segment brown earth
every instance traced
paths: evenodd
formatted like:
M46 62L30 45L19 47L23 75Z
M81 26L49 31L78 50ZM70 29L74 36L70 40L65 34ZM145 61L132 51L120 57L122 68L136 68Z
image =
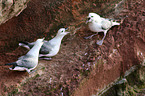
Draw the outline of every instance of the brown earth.
M98 90L113 81L118 77L123 75L125 71L134 65L140 64L142 60L145 53L145 7L145 1L141 0L129 0L125 2L122 6L123 10L118 13L114 11L110 12L108 17L108 11L105 10L105 4L112 4L113 0L109 0L102 2L88 1L80 0L64 1L50 0L51 1L45 0L40 1L38 0L32 0L28 3L28 7L17 17L15 17L8 21L4 24L0 26L0 34L1 32L0 41L0 78L1 76L0 83L1 95L13 94L16 95L40 95L61 96L62 94L65 96L72 94L75 96L89 96L96 93ZM71 34L67 36L63 39L62 45L60 51L57 56L53 57L51 61L40 60L38 67L41 66L44 68L41 74L29 79L17 90L15 88L19 87L21 83L26 78L32 77L25 72L16 72L8 70L8 66L4 66L5 63L16 61L18 57L23 55L28 51L22 47L18 47L18 41L27 41L31 42L41 37L45 37L49 39L55 35L57 30L61 27L69 27L70 28ZM120 26L116 26L110 29L104 42L102 46L96 46L96 40L104 35L101 34L95 36L91 39L85 40L84 37L93 34L83 23L85 18L89 12L96 12L106 17L114 18L118 19L122 19L122 23ZM104 8L103 13L99 12L99 8ZM88 10L80 11L85 8ZM74 31L75 28L79 28L78 30ZM80 5L84 3L84 6Z

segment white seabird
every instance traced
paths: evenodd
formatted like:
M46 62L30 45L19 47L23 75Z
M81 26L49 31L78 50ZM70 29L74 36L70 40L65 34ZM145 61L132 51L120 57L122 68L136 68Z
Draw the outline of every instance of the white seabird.
M89 15L88 15L86 23L88 23L88 25L89 29L93 32L98 32L96 33L100 32L104 32L104 36L101 41L100 39L97 43L98 45L102 45L103 41L104 40L108 30L113 26L117 25L121 25L119 24L121 23L113 22L113 20L103 18L98 15L99 14L93 13L89 13ZM94 36L95 35L91 35L90 37Z
M25 71L26 70L29 74L30 72L30 71L34 69L34 67L35 69L38 63L38 61L39 51L44 42L43 43L44 38L42 39L37 39L37 41L36 41L34 46L32 48L26 55L19 57L17 61L15 62L4 64L7 65L14 65L8 69L12 70L21 71Z
M61 42L64 36L68 34L70 32L66 32L66 29L64 28L60 28L58 31L56 36L52 39L48 41L44 40L44 43L41 48L40 51L39 57L42 59L50 60L51 58L49 57L52 57L56 55L59 51L61 43ZM30 43L28 42L23 42L19 43L19 46L21 46L25 47L29 49L31 49L32 46L34 46L35 42Z

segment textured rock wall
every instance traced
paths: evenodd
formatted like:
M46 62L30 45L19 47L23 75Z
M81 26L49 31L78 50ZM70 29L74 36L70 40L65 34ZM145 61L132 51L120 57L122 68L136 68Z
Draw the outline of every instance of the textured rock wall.
M0 3L0 24L3 23L4 23L8 20L15 16L18 16L27 6L27 2L28 4L29 0L1 0Z
M144 13L145 7L144 9L145 3L145 1L139 0L127 0L126 2L125 0L125 5L123 7L124 9L118 14L125 17L124 21L123 22L118 28L119 29L113 29L108 32L108 37L105 42L104 40L104 44L103 46L99 46L98 51L101 52L100 54L103 58L100 57L103 62L104 63L98 64L99 60L96 61L97 68L93 71L91 73L88 80L84 81L81 85L77 90L74 96L89 96L96 93L101 90L99 89L102 88L107 85L105 83L109 81L112 82L114 81L113 78L119 76L123 76L125 71L129 69L130 67L135 65L142 64L145 54L145 31L143 26L145 26L145 17ZM101 69L101 66L105 67ZM137 83L142 86L142 82L141 84ZM135 78L131 78L129 79L133 79ZM133 87L130 88L134 89ZM99 56L98 54L97 58ZM104 78L103 80L101 79ZM144 84L143 87L145 86Z
M104 89L99 91L97 94L93 95L94 96L143 96L145 93L144 84L145 86L145 71L144 73L145 67L145 62L142 63L142 64L138 66L134 66L129 69L129 70L125 72L125 75L121 78L119 78L113 82L106 86L105 87Z
M124 73L128 69L132 66L139 64L142 60L144 52L144 31L144 6L145 2L141 0L129 0L124 4L125 0L119 1L121 0L31 0L28 4L26 9L23 11L16 17L14 17L6 22L0 26L0 75L1 79L0 84L1 93L5 93L12 92L9 94L13 95L18 94L15 92L19 91L18 95L50 95L55 96L63 94L67 96L73 93L76 88L76 94L73 96L88 96L96 93L101 88L113 81ZM69 27L71 34L65 38L60 51L58 55L54 57L52 61L40 61L39 65L45 66L44 70L44 74L40 77L39 75L34 78L30 80L25 84L18 90L11 91L18 87L19 83L23 81L24 78L29 77L27 73L21 72L15 72L9 71L7 66L2 66L6 63L13 62L19 57L26 53L22 48L18 47L18 41L28 41L30 42L44 36L48 39L52 38L60 27ZM96 46L96 39L100 38L101 34L98 35L89 40L85 40L84 37L93 34L88 29L85 24L85 19L89 12L95 12L99 14L104 17L119 19L123 20L122 24L113 28L108 32L103 45L101 46ZM90 71L92 71L88 78L92 78L81 87L78 87L79 83L86 77L88 76ZM121 11L125 6L125 10Z
M79 56L83 55L85 51L90 50L86 48L84 48L88 43L89 45L89 40L88 42L84 41L83 36L79 31L78 35L76 29L80 27L82 24L80 23L85 23L86 16L87 16L89 12L97 12L102 15L107 17L112 8L114 8L115 4L119 2L115 0L98 0L100 1L94 0L32 0L27 4L27 8L20 13L17 17L14 17L9 20L3 24L0 25L0 60L0 77L2 77L1 81L0 82L1 87L0 85L1 92L2 94L10 92L16 87L13 86L17 86L23 79L23 78L28 77L27 75L23 73L15 72L14 73L8 70L8 67L2 66L6 63L15 61L19 57L25 54L27 52L25 51L24 51L20 48L18 48L18 42L21 41L28 41L30 42L36 40L37 38L46 37L46 39L49 39L55 35L57 30L61 27L70 27L71 35L68 39L67 41L67 45L64 49L64 50L59 51L62 53L58 56L64 60L57 59L50 62L47 62L43 65L45 65L47 70L45 70L46 73L44 77L41 77L45 80L42 80L40 76L40 81L36 81L38 84L33 83L36 80L32 80L33 88L31 89L38 89L35 87L43 87L43 85L46 87L39 93L35 91L31 94L35 94L44 95L45 92L50 94L57 94L61 91L58 86L57 92L53 92L56 90L52 90L57 86L61 85L66 86L63 88L65 96L66 95L71 93L77 85L78 84L75 79L71 82L71 78L78 78L76 77L72 77L72 73L73 74L79 73L76 69L79 65L81 69L81 65L83 60L78 60ZM45 86L49 83L45 82L51 77L54 77L54 82L49 86ZM25 93L28 94L30 93L26 91L32 90L30 89L26 90ZM83 34L87 35L86 28ZM69 62L70 57L73 59L72 62ZM80 55L74 55L78 57L76 57L75 58L73 54L82 54ZM26 86L32 86L29 82L28 85L26 83ZM71 85L67 85L67 83L69 80ZM61 84L59 84L60 80L63 81ZM53 73L55 72L59 73L58 75ZM114 5L110 7L107 6L110 6L110 4ZM74 66L73 69L69 67ZM69 73L66 71L70 69ZM43 82L40 85L39 82ZM61 78L60 77L60 76L65 76ZM22 89L22 91L25 90L25 89ZM79 61L79 63L75 63ZM81 40L82 42L79 41ZM74 62L75 64L72 63ZM14 87L9 87L12 86ZM50 91L47 90L49 89Z
M92 0L66 0L40 0L42 1L36 0L32 0L28 3L28 7L17 17L14 17L4 24L3 23L0 27L1 30L0 31L1 36L0 37L0 52L12 51L13 50L18 46L18 41L34 41L34 39L39 38L44 36L47 37L45 38L50 37L56 33L53 33L61 27L65 27L72 26L74 30L74 27L79 24L72 23L75 22L79 23L81 20L82 22L89 12L94 12L98 11L98 13L102 15L104 14L108 15L108 13L112 8L114 6L110 7L107 6L111 6L110 3L113 5L118 2L119 1L111 0L98 0L100 1ZM7 19L2 18L5 22L8 18L9 17L13 17L9 14L14 14L12 10L9 10L7 9L6 15L5 16L3 11L3 16L7 17L5 18ZM11 7L18 7L18 5L16 6L17 3L13 4L15 2L12 2L9 6L9 8L11 4ZM16 11L19 8L15 9L12 9L15 10L16 12L15 15L19 13L21 11ZM24 9L26 5L22 5L24 6L20 6L20 8L23 7ZM26 4L26 2L24 2L22 3Z

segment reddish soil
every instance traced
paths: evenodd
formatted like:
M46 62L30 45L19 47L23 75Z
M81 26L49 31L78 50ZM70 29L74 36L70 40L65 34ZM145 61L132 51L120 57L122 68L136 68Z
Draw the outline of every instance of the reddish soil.
M1 78L0 83L0 87L1 91L0 95L8 94L21 95L43 95L58 96L62 95L67 96L73 93L76 96L88 96L97 93L98 89L103 87L113 81L118 77L123 75L125 71L129 69L132 65L140 64L145 53L145 17L145 1L141 0L129 0L125 3L124 8L120 13L115 16L110 13L110 17L115 17L124 20L120 26L116 26L110 29L104 42L102 46L97 46L95 41L104 35L100 34L95 36L91 39L85 41L84 37L93 34L87 27L82 25L80 29L76 31L72 30L77 27L80 23L74 21L80 21L84 19L90 11L96 10L91 8L84 12L80 13L80 4L88 4L94 0L90 1L77 0L67 1L64 3L59 5L59 3L51 1L52 5L53 6L49 6L50 4L48 0L42 0L40 3L39 0L31 0L28 4L28 8L21 13L18 17L13 18L4 24L0 26L1 31L0 42L0 76ZM63 39L62 45L60 51L57 56L53 57L51 61L40 60L38 67L41 65L45 67L43 74L32 79L28 79L26 84L23 84L19 90L15 90L23 80L25 78L30 76L25 72L18 72L10 71L8 66L4 66L5 63L16 61L18 57L23 55L28 51L22 47L18 47L18 41L28 41L30 42L44 36L47 38L53 37L57 30L62 26L66 27L67 23L70 28L71 34L67 36ZM85 83L79 84L84 78L88 78ZM100 3L100 7L103 7L104 3ZM54 8L53 4L60 6ZM107 11L101 14L105 14L108 15ZM86 7L88 5L84 5L82 9ZM73 13L68 13L70 12L70 7ZM142 54L138 54L139 50ZM72 19L71 19L71 14L72 14ZM57 10L54 9L57 8ZM76 24L76 26L73 25Z

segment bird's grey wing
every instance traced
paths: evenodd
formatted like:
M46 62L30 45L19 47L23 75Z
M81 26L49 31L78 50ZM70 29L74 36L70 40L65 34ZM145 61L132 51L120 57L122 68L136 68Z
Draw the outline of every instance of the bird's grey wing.
M103 30L107 30L111 28L112 26L112 22L110 20L106 19L103 18L101 24L102 24L102 28Z
M30 56L26 54L27 55L24 55L18 58L18 60L22 60L25 59L30 58Z
M26 54L26 55L19 57L17 62L18 64L19 65L24 67L27 63L28 65L28 61L29 62L33 59L30 59L34 57L31 56ZM26 64L25 65L25 63L26 63Z
M51 52L53 48L53 45L48 42L44 42L44 43L41 48L40 50L40 54L49 54L50 50Z
M29 68L27 69L34 68L37 64L36 63L38 62L33 61L36 59L30 58L29 59L25 59L17 61L17 66L22 67Z
M22 56L18 58L18 60L22 60L24 56Z

